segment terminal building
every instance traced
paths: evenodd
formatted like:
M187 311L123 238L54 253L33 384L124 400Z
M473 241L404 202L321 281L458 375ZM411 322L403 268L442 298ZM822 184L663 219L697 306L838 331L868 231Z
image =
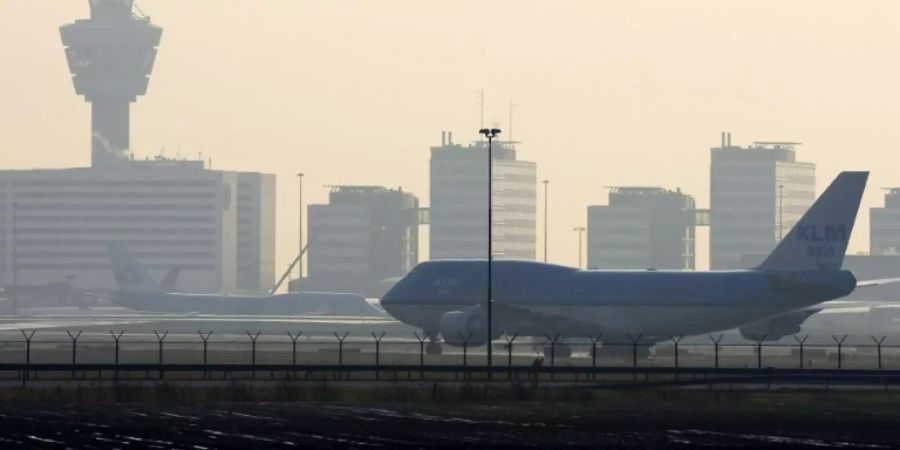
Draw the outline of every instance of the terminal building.
M267 292L274 283L275 233L275 175L247 172L211 170L201 161L172 160L160 157L150 160L133 160L129 143L129 104L145 93L162 31L134 9L131 0L91 0L91 18L60 27L75 91L91 103L92 165L84 168L0 171L0 279L7 287L22 288L66 282L81 290L113 290L116 286L106 247L107 242L122 242L159 281L169 269L179 269L176 289L183 292L254 293Z
M788 142L754 142L751 146L744 148L732 145L730 133L722 133L721 147L711 148L710 207L710 269L734 269L747 263L743 255L767 255L802 216L815 199L815 164L797 161L795 148L800 143ZM761 261L749 261L753 265Z
M610 190L607 205L595 205L587 207L587 265L589 269L682 269L693 270L695 266L695 199L679 190L673 191L658 187L614 187Z
M418 246L419 202L416 196L401 189L391 189L379 186L333 186L329 195L329 204L308 205L309 248L308 253L308 278L301 281L300 286L292 289L311 291L349 292L371 297L380 297L396 280L405 275L418 263Z
M476 142L466 146L454 143L450 132L443 132L441 146L431 147L430 170L430 259L485 259L487 255L488 185L487 181L488 142ZM536 190L537 180L535 163L517 159L515 143L494 141L492 155L493 186L492 199L493 213L492 236L492 250L495 258L534 260L536 256Z
M171 268L179 269L178 289L187 292L255 292L269 290L274 280L274 175L207 170L200 161L177 161L155 160L137 162L109 169L85 168L48 170L0 171L0 223L3 229L3 244L0 248L3 262L3 278L9 285L32 286L68 280L81 289L114 289L115 282L106 250L106 242L123 242L142 264L160 277Z

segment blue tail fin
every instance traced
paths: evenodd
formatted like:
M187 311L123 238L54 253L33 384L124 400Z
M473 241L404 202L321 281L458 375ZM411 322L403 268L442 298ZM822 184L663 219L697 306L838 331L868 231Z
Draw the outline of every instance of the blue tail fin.
M825 270L837 270L841 267L868 177L869 172L842 172L836 178L757 269L778 271Z

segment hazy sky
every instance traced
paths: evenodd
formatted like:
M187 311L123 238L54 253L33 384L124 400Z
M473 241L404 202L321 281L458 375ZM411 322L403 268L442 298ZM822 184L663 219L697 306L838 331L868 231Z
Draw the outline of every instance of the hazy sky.
M325 202L328 184L384 184L415 192L427 205L429 146L439 143L441 130L452 130L457 142L473 139L480 122L475 92L486 91L486 122L507 129L509 102L514 101L514 138L523 141L518 155L538 163L539 178L551 179L551 261L576 264L576 236L571 228L584 224L587 204L605 204L607 185L659 185L692 193L701 207L708 206L709 148L718 144L720 131L731 130L735 145L757 140L803 141L798 157L816 163L819 192L842 168L873 170L863 207L882 206L882 187L900 185L900 170L893 146L900 138L900 57L900 3L893 1L840 2L836 1L665 1L617 2L544 0L448 1L144 0L138 4L165 31L147 96L132 106L132 148L138 157L165 152L212 157L214 168L269 171L279 175L278 272L292 258L296 247L296 172L306 172L305 197L311 202ZM0 0L0 150L5 168L86 166L90 161L89 104L74 94L57 27L89 14L87 0ZM868 249L868 209L862 211L850 251Z

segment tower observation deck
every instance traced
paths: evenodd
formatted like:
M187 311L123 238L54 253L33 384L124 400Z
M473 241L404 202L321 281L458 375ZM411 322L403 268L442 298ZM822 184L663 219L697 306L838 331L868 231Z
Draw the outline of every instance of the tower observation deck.
M92 105L92 167L109 167L128 159L129 145L129 113L130 103L135 101L137 96L145 94L163 29L151 24L148 18L133 13L134 0L89 0L91 15L90 19L76 21L61 27L60 31L76 93L85 97Z

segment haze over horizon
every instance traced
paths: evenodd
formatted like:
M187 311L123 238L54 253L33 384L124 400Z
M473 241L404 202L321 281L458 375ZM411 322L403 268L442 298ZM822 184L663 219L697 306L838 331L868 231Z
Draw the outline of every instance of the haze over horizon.
M327 201L327 184L400 185L427 205L429 146L440 144L440 131L451 130L459 144L475 139L479 123L478 90L486 93L485 124L501 127L509 138L509 103L515 103L512 135L520 144L519 158L537 162L539 179L550 178L551 262L576 265L576 226L584 225L587 204L606 204L606 185L655 185L681 189L697 198L698 207L709 206L709 148L718 145L720 131L732 131L733 143L743 146L755 140L799 140L798 159L816 163L818 193L842 170L856 169L873 171L849 252L868 250L868 208L883 205L881 187L900 185L888 148L899 136L892 120L900 116L900 95L893 86L900 77L900 30L895 26L900 4L884 1L855 4L804 1L786 4L772 1L725 5L715 1L616 3L494 1L419 2L415 1L343 2L148 0L137 3L164 32L148 92L131 106L132 150L139 159L165 151L167 156L212 158L214 169L263 171L278 174L278 245L276 271L280 274L297 252L296 172L306 173L304 199L308 204ZM74 92L59 35L59 26L89 16L87 2L2 0L0 4L0 55L7 65L1 76L0 139L5 168L73 167L90 164L90 105ZM698 243L698 266L706 268L706 232Z

